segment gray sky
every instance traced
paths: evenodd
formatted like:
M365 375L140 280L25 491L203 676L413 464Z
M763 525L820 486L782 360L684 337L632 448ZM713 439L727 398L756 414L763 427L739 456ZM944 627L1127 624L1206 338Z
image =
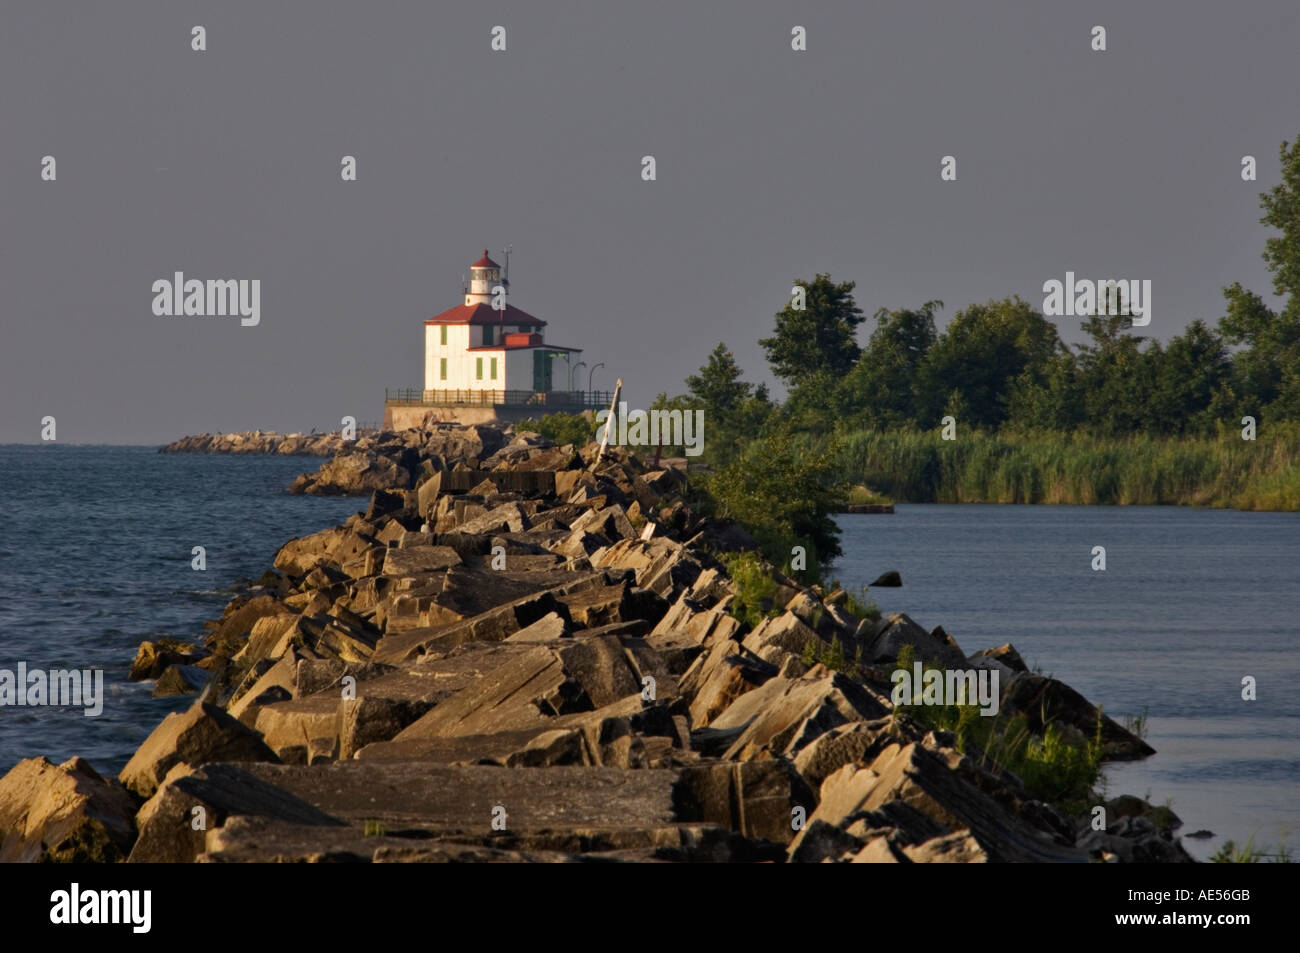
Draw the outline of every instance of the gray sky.
M759 346L795 279L821 271L854 281L864 311L944 300L941 323L966 304L1017 293L1039 306L1049 277L1151 278L1153 334L1167 338L1195 317L1218 318L1222 286L1236 279L1272 299L1256 195L1278 180L1278 145L1300 134L1300 18L1295 1L1122 3L964 2L485 3L63 3L5 0L0 22L0 442L38 442L41 417L55 415L60 443L156 443L203 430L337 428L341 415L378 420L385 387L421 387L423 320L460 302L460 276L483 249L513 244L511 303L548 321L548 341L582 348L603 390L622 375L632 407L676 391L721 339L753 380L771 380ZM188 277L261 279L261 324L242 328L237 318L154 317L151 284L180 270ZM940 157L956 156L958 181L940 182ZM340 181L342 155L357 156L358 181ZM807 27L808 52L790 51L790 28ZM1258 182L1240 180L1242 155L1258 158ZM1090 51L1092 25L1107 27L1108 51ZM190 51L193 25L207 27L207 52ZM642 182L640 158L656 156L658 181ZM57 182L40 181L42 156L57 158ZM490 51L490 29L506 26L507 51ZM1057 319L1069 340L1079 319Z

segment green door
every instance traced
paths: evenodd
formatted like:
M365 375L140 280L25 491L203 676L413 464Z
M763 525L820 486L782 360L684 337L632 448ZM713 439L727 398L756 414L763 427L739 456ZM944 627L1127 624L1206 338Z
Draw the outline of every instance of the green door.
M546 350L534 350L534 392L549 392L551 388L551 355Z

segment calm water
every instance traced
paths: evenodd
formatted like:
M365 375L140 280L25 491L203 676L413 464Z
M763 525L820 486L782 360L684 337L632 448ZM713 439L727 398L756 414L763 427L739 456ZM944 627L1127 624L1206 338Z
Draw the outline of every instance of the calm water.
M870 591L884 611L905 611L925 627L943 625L967 652L1011 641L1030 663L1066 681L1114 716L1147 711L1154 758L1109 769L1110 792L1147 795L1158 804L1170 797L1188 832L1205 827L1220 835L1211 841L1184 841L1202 857L1228 837L1267 846L1300 835L1300 691L1300 514L1259 514L1163 507L900 506L894 516L842 516L845 555L834 571L845 585L862 586L889 568L901 571L904 587ZM230 585L260 575L284 540L340 522L365 504L357 499L290 497L284 487L321 461L309 458L160 455L152 448L54 446L0 446L0 498L6 524L0 539L0 668L104 668L107 698L102 716L88 719L78 710L0 707L0 774L24 757L84 755L103 773L115 773L164 714L190 704L188 699L151 699L151 687L124 681L138 642L163 635L197 641L231 595ZM1240 701L1240 678L1248 673L1258 679L1258 701ZM1107 571L1091 571L1091 549L1106 546ZM194 545L206 546L207 572L190 568Z
M967 653L1010 641L1030 664L1070 684L1113 717L1148 712L1147 740L1159 753L1143 762L1112 766L1107 771L1110 794L1131 793L1171 805L1184 822L1183 834L1205 828L1218 835L1211 841L1183 840L1191 853L1204 858L1228 838L1265 848L1284 840L1300 848L1300 628L1300 514L1250 513L1168 507L899 505L895 515L841 515L845 555L833 571L845 585L862 586L890 568L900 571L904 587L869 591L883 611L904 611L927 629L942 624ZM1256 677L1258 701L1241 701L1242 676ZM1091 571L1093 546L1106 549L1106 571Z
M254 579L270 566L275 551L286 539L338 523L366 504L364 500L289 496L285 488L298 473L318 468L321 460L307 457L246 457L159 455L156 448L0 445L0 502L4 522L0 540L0 669L16 670L19 660L31 669L104 668L105 699L102 715L87 718L80 709L0 707L0 775L20 759L43 754L58 762L76 754L87 758L101 773L115 774L165 713L190 705L192 699L152 699L152 683L128 683L125 676L140 641L165 636L200 641L205 620L217 617L233 593L226 590L241 579ZM191 569L191 549L205 546L207 571Z

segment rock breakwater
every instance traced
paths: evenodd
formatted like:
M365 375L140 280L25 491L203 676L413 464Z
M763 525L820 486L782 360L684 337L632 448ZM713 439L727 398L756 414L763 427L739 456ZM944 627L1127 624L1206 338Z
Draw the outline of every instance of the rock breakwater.
M367 506L343 524L285 543L258 585L236 597L197 643L145 643L131 670L178 693L198 692L193 707L163 719L116 779L104 779L83 761L24 760L0 781L0 860L202 861L791 861L795 862L1186 861L1189 855L1138 799L1129 798L1095 831L1090 816L1032 797L1023 778L959 748L951 732L927 729L891 701L891 673L901 658L998 673L1003 711L1024 714L1030 730L1093 738L1110 758L1144 757L1152 750L1064 684L1029 672L1010 645L967 655L943 629L927 631L905 615L854 614L844 594L798 583L764 564L764 619L751 627L731 613L741 585L727 573L728 552L753 547L745 529L697 513L683 472L653 467L620 449L597 462L595 445L556 447L536 435L476 427L368 435L295 484L299 492L366 493ZM207 820L202 830L191 823L197 806Z

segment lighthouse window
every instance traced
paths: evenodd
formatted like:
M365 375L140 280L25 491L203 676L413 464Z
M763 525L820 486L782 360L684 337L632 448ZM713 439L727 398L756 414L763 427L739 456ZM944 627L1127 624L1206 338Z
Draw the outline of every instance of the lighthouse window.
M490 375L492 380L497 380L497 358L494 357L490 359Z
M448 331L446 325L442 325L440 329L440 341L441 345L446 346L448 342Z
M491 327L484 327L483 334L483 344L488 347L494 343L494 329Z
M444 381L447 379L447 358L440 358L440 379Z
M476 359L476 379L482 380L483 376L483 359L480 357Z

